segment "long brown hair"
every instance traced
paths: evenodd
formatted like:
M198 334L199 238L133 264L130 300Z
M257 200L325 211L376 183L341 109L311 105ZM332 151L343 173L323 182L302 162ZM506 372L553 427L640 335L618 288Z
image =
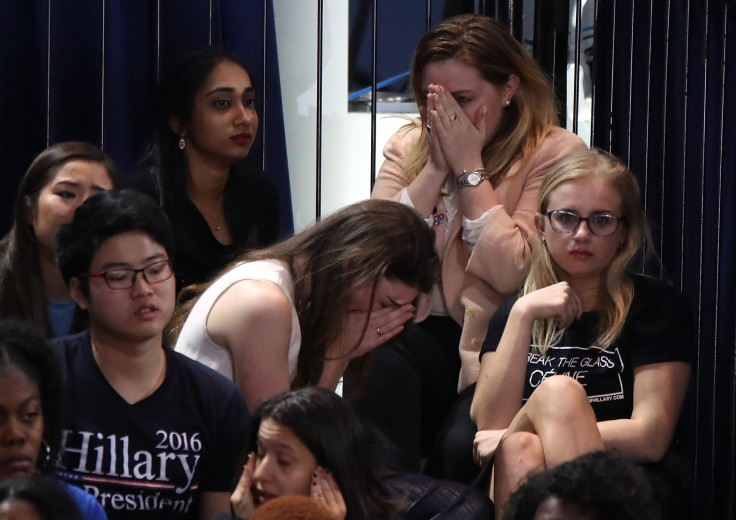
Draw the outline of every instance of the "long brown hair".
M48 315L45 289L41 275L37 240L28 216L35 213L41 190L51 182L62 167L69 162L77 160L98 163L105 168L114 187L118 184L118 170L110 158L93 144L82 142L65 142L51 146L39 154L30 165L19 186L16 199L11 230L0 242L0 314L4 317L13 317L31 323L49 337L53 334Z
M440 261L434 249L434 233L413 209L395 202L379 200L367 200L349 206L323 219L304 231L270 248L247 253L225 268L224 273L240 262L268 259L279 259L287 265L294 281L295 305L300 324L302 339L294 388L317 383L321 375L327 347L339 337L346 323L346 308L350 297L357 288L372 286L374 297L376 286L382 277L398 280L425 293L430 291L438 279ZM175 340L197 298L210 284L202 284L185 289L180 297L187 301L176 310L171 324L171 337ZM353 360L351 369L359 370L360 360Z
M539 192L537 208L539 216L546 212L550 194L564 183L591 177L598 177L607 181L620 194L622 221L627 229L627 237L608 267L605 280L605 289L599 309L599 332L595 343L605 350L613 345L621 332L634 295L633 282L626 276L633 259L643 245L651 243L651 237L645 214L641 206L639 186L633 173L615 157L598 149L576 151L562 159L545 178ZM545 246L533 247L533 257L529 274L524 285L522 295L561 281L556 264ZM544 354L548 348L559 342L563 332L554 319L537 320L533 327L532 338L535 349Z
M429 63L451 59L456 60L477 70L481 77L495 86L503 86L513 74L519 78L519 86L509 105L505 107L503 116L494 135L482 150L482 159L494 186L500 182L515 160L531 156L552 127L558 123L555 107L554 92L549 80L531 56L508 30L487 16L476 14L465 14L446 19L423 35L416 48L411 69L411 81L418 108L426 106L426 95L422 87L422 79L425 68ZM424 126L414 122L422 130L422 137L408 156L403 166L413 179L428 162L429 152Z

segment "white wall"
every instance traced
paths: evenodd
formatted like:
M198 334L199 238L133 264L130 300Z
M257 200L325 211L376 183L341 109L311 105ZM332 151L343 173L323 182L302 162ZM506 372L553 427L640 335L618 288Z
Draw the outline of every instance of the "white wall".
M323 23L323 73L321 171L321 215L328 214L349 204L369 197L371 176L370 113L348 113L348 0L325 0ZM317 2L304 0L274 0L274 9L287 147L295 230L300 231L313 222L316 215L316 194L317 26ZM404 123L401 119L379 116L377 123L377 167L381 165L381 148L393 132Z

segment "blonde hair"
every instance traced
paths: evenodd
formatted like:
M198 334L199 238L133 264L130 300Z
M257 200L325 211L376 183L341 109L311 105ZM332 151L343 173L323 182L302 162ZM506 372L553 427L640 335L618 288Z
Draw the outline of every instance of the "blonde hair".
M415 51L411 72L411 81L418 108L426 106L426 95L422 88L422 76L428 63L454 59L477 70L481 77L495 86L503 86L513 74L519 77L519 86L509 105L504 110L503 116L493 137L482 149L482 159L493 185L497 186L517 158L528 158L535 152L550 129L558 124L553 89L549 80L534 60L518 41L502 26L487 16L475 14L467 14L446 19L423 35ZM420 127L423 136L407 157L403 166L413 180L428 162L429 150L424 127L419 121L415 121L406 127Z
M576 151L562 159L545 178L538 195L537 208L540 217L546 212L550 195L562 184L580 179L595 177L605 180L619 193L621 200L621 219L627 230L626 239L617 252L606 272L605 286L598 310L599 317L598 334L596 342L599 347L608 350L620 335L634 295L633 283L626 274L640 247L652 241L645 214L640 204L640 193L638 183L631 171L615 157L598 149ZM533 256L530 271L522 290L523 295L559 282L558 266L551 257L547 247L533 247ZM536 320L532 330L532 342L536 351L544 355L548 348L560 342L563 333L555 319Z

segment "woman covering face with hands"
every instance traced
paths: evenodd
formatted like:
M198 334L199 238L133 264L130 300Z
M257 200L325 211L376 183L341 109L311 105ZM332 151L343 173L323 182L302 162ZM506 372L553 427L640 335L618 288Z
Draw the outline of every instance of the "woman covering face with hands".
M479 429L473 450L477 463L493 467L494 502L499 519L509 495L530 471L551 468L592 450L613 449L640 463L656 463L670 457L669 448L685 396L690 370L692 335L690 315L677 292L665 282L629 272L631 263L648 234L636 180L629 170L610 155L594 150L574 153L560 162L545 180L540 191L536 223L540 242L522 292L502 305L492 319L483 348L480 374L470 413ZM669 507L685 511L676 500L666 500ZM651 471L670 478L661 466ZM674 497L688 496L679 492Z
M362 360L377 347L401 332L414 315L414 303L420 293L429 291L436 281L439 263L433 248L434 236L412 209L389 201L364 201L340 210L299 234L269 249L248 254L226 269L209 286L192 289L202 295L177 311L174 320L174 332L178 334L176 349L219 371L237 383L252 410L268 397L293 388L317 385L334 390L349 365L359 373Z
M400 371L395 360L382 360L380 353L370 378L378 388L402 384L361 403L359 411L378 424L408 453L416 445L424 445L424 458L457 393L476 382L479 367L478 354L491 315L504 299L520 287L528 269L533 244L535 203L541 182L555 162L573 150L586 146L576 135L558 127L552 85L531 56L505 28L484 15L462 15L445 20L428 31L418 42L411 68L411 82L421 118L397 131L384 147L385 160L378 174L372 197L394 200L415 208L436 232L436 248L442 262L441 282L431 296L420 299L417 313L418 333L398 349L397 360L411 359ZM424 409L420 438L399 439L407 429L405 417L415 409ZM387 413L384 404L388 395L417 396L410 402L396 404L390 419L380 418ZM458 479L458 475L440 468L433 475ZM406 386L417 377L423 382L416 388ZM402 423L401 432L390 425ZM457 459L455 452L445 458ZM393 372L404 372L398 378Z

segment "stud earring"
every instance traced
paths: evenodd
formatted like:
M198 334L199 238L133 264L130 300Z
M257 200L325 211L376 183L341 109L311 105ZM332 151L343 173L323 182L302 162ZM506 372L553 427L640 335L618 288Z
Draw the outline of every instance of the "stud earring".
M42 439L42 447L41 447L43 459L42 460L42 467L47 467L50 462L51 458L51 449L49 443L44 439Z
M509 106L511 101L510 100L509 98L508 101L507 99L504 103L504 106Z
M186 142L183 136L179 139L178 146L180 150L184 150L186 146Z

